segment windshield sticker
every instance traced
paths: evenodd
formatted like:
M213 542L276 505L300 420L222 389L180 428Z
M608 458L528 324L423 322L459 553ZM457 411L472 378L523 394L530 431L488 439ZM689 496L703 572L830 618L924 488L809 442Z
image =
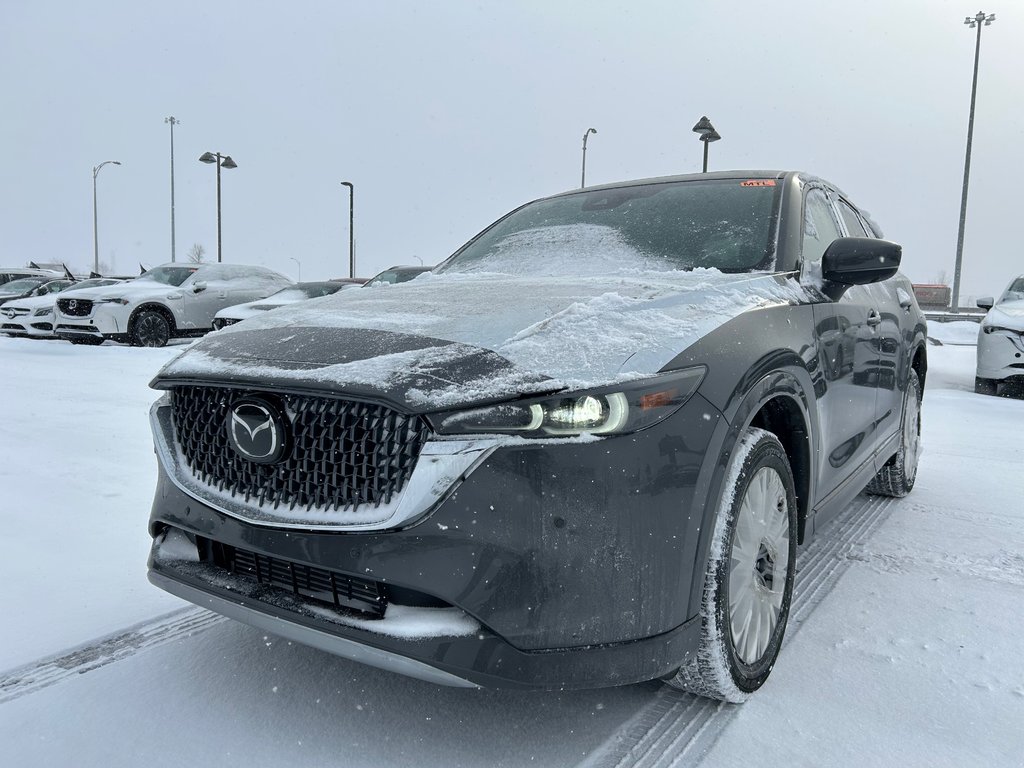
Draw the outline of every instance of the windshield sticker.
M776 181L772 179L762 179L760 180L747 180L741 182L740 186L745 187L772 187L776 186Z

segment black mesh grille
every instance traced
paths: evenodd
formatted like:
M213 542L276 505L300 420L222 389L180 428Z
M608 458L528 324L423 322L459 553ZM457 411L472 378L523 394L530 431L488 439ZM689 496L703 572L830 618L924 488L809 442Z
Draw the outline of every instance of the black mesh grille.
M60 310L64 315L71 316L82 317L87 316L91 313L93 302L90 300L80 299L58 298L57 303Z
M305 565L244 550L200 538L200 550L204 560L240 576L254 580L261 584L285 590L293 594L324 602L339 608L356 610L377 618L383 617L387 604L382 586L377 582Z
M240 457L229 444L226 422L231 404L256 392L212 387L181 386L172 391L172 410L177 441L192 470L207 485L273 508L333 509L385 504L404 487L410 477L428 433L426 422L420 417L409 417L384 406L334 399L291 394L257 394L280 405L287 418L287 448L281 460L273 464L257 464Z

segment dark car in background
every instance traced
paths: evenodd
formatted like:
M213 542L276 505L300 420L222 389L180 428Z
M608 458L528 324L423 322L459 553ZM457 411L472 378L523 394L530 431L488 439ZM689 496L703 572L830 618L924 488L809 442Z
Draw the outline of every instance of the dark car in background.
M653 179L577 190L525 204L482 232L429 275L384 290L351 292L268 314L210 336L167 365L151 383L165 392L151 412L160 472L151 517L150 581L172 593L267 631L369 664L449 685L560 689L617 685L655 679L703 695L739 702L767 680L783 640L801 548L861 490L902 497L914 486L919 448L920 402L926 375L926 327L909 282L897 272L901 254L835 185L801 172L739 171Z
M0 286L0 305L16 299L22 299L49 295L57 293L74 284L75 280L50 276L30 276L17 278Z
M367 286L384 283L389 284L394 284L407 282L432 269L432 266L398 265L387 269L370 278L366 283Z
M12 281L27 277L42 277L51 279L55 279L61 277L62 273L47 269L43 269L31 267L27 268L15 267L0 267L0 288L6 284Z

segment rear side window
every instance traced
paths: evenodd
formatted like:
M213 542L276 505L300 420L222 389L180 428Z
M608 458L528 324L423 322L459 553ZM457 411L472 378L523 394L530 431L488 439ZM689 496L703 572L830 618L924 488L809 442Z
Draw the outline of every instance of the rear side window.
M838 206L849 236L854 237L870 237L872 236L864 227L856 211L847 203L843 200L839 200Z

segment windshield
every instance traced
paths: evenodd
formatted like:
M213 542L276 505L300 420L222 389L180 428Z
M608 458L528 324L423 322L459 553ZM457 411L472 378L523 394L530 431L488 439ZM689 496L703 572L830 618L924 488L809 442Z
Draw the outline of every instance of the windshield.
M23 293L29 291L45 282L47 282L53 278L23 278L11 281L0 286L0 292L5 293Z
M406 282L411 280L430 269L426 266L421 269L412 268L408 269L392 269L383 271L369 280L365 285L368 286L375 284L382 283L394 284Z
M273 294L263 301L296 302L311 298L315 298L332 294L341 288L342 284L322 283L312 283L287 287Z
M165 266L151 269L141 276L136 278L136 282L149 281L155 282L171 286L180 286L193 274L198 270L198 267L187 267Z
M668 182L580 192L528 204L495 224L453 256L438 272L487 272L539 276L612 274L627 271L660 271L714 268L730 273L770 269L774 266L774 226L779 186L770 180L755 183L731 180Z
M1024 300L1024 275L1014 280L1006 290L1003 296L1000 300L1000 303L1010 301L1015 301Z
M70 286L68 286L66 290L77 290L81 289L99 287L116 284L120 281L114 279L104 278L93 278L80 281Z

